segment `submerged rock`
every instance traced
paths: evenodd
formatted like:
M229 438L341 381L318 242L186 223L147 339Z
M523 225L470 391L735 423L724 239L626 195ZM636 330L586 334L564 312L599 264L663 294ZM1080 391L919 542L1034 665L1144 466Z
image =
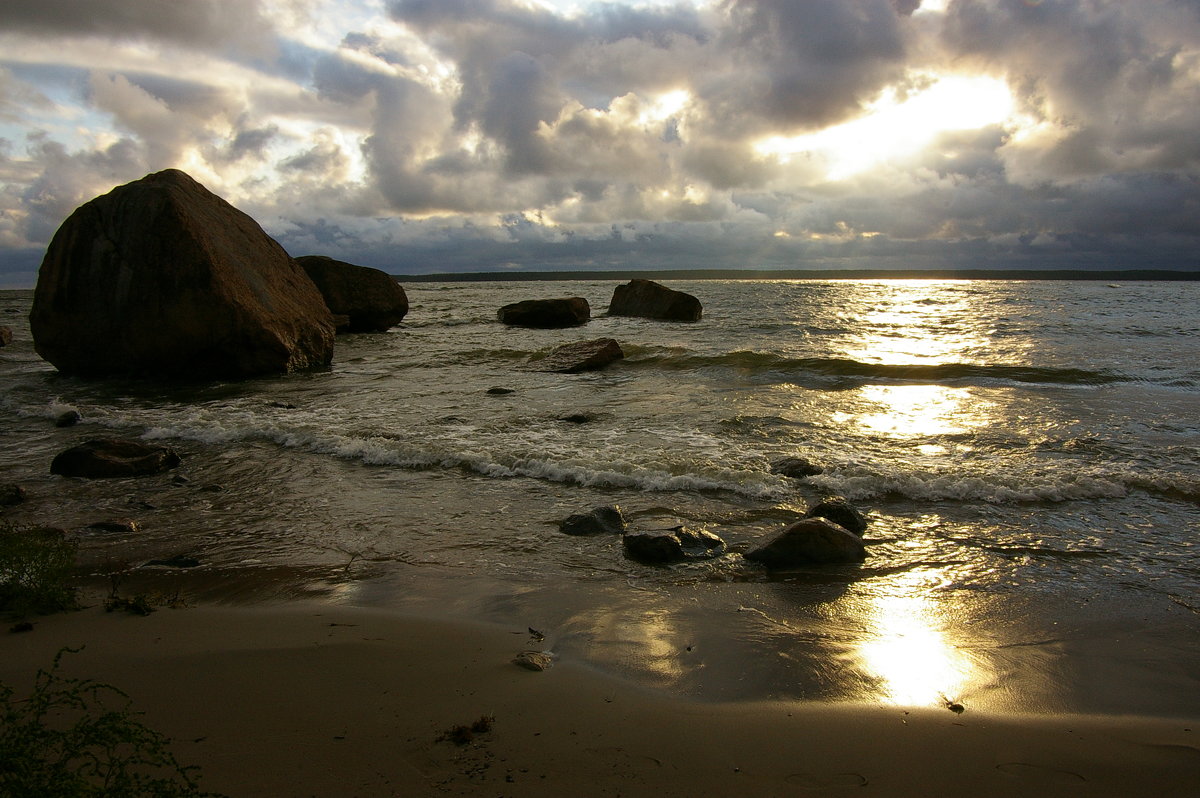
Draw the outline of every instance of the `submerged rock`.
M158 567L182 569L193 568L200 566L201 562L196 558L185 555L176 555L171 557L163 559L154 559L149 561L144 564L145 567Z
M868 523L864 515L843 498L839 497L833 497L822 501L808 510L805 518L823 518L836 524L861 537L865 533Z
M745 559L763 564L769 568L785 568L806 565L862 562L867 555L862 539L838 525L822 518L806 518L789 526L768 542L744 553Z
M11 344L13 339L13 336L11 328L4 326L0 326L0 347L5 347Z
M72 409L63 412L58 415L55 420L55 426L59 428L64 428L74 426L82 420L81 414L76 410Z
M330 365L335 331L324 300L304 271L253 219L214 194L180 170L168 169L119 187L78 207L56 232L40 267L30 320L36 352L64 373L92 377L114 375L163 376L193 379L232 378L298 371Z
M512 663L528 670L537 671L543 671L547 670L553 666L554 658L550 652L536 651L527 651L519 653L512 661Z
M560 531L568 535L621 534L627 530L627 524L619 506L613 505L596 508L587 513L573 514L560 523Z
M623 548L627 557L648 564L667 564L689 560L714 558L725 551L725 542L718 536L705 530L680 526L668 529L630 531L623 536Z
M347 317L346 331L354 333L365 332L383 332L400 323L410 309L407 295L395 278L378 269L355 265L324 256L300 256L296 260L319 290L332 314Z
M624 353L618 342L610 338L603 338L562 345L553 350L544 358L533 365L539 370L564 373L576 373L602 369L615 361L624 357Z
M51 465L51 473L63 476L99 478L140 476L160 473L178 466L180 462L179 456L171 449L159 446L151 446L135 441L120 439L93 439L66 450L56 456Z
M789 457L772 462L770 469L772 473L794 478L803 478L824 473L823 468L802 457Z
M590 321L590 306L586 299L579 297L527 300L503 306L498 310L498 317L501 322L510 325L546 329L578 326Z
M135 519L117 519L94 522L89 524L87 528L92 530L122 534L130 534L138 532L142 529L140 525Z
M671 289L653 281L642 279L633 279L629 283L616 287L608 309L608 315L633 316L672 321L698 321L702 315L702 305L697 298L689 294Z
M16 505L26 500L26 492L20 485L13 483L4 483L0 485L0 507Z
M492 395L496 396L503 395L507 395L515 393L515 389L504 387L493 387L484 392L488 395Z

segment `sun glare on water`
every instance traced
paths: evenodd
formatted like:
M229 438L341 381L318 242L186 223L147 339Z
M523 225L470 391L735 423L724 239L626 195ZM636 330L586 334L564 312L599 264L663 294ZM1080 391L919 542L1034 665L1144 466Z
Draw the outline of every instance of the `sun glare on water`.
M761 140L756 147L761 154L777 157L781 163L787 163L795 156L803 155L823 162L830 181L844 179L866 171L886 161L916 154L933 142L939 133L977 129L1009 120L1014 112L1014 100L1004 80L983 76L944 76L925 89L902 97L892 89L869 106L866 114L856 119L815 132L792 137L776 136Z

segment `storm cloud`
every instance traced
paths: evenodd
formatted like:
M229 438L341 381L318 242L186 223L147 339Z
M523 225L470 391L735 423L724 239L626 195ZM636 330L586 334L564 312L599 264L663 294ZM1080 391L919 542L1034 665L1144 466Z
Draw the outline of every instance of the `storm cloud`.
M1196 268L1200 195L1200 6L1184 0L851 0L600 3L500 0L198 0L194 2L13 0L0 6L0 285L31 285L48 238L76 205L116 185L169 166L183 169L260 220L293 254L321 253L399 273L504 269L836 268Z

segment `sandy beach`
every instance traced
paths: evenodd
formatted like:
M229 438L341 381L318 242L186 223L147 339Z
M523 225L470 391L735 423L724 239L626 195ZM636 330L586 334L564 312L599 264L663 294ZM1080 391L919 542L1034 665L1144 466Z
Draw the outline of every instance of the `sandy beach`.
M1192 796L1200 783L1200 721L1133 717L1007 715L887 706L788 702L709 704L676 699L616 680L563 657L545 672L526 670L511 662L519 652L540 647L528 631L414 618L378 610L300 603L251 607L207 606L159 610L146 618L106 612L97 607L38 619L32 631L0 636L0 678L22 694L62 646L86 647L65 659L64 674L107 682L128 691L149 726L172 736L179 760L202 768L201 787L235 796L381 796L464 795L531 796L837 795L866 789L873 795L1051 796L1055 795ZM484 716L494 718L491 728L462 745L444 738L446 731Z

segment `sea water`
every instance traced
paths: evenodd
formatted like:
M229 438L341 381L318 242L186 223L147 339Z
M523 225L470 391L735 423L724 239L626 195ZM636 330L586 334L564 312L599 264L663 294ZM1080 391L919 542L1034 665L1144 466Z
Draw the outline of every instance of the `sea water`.
M1200 700L1200 284L1006 281L670 281L663 282L699 297L705 310L699 323L674 323L604 315L616 281L407 283L411 309L403 324L384 334L340 336L330 370L278 378L188 385L66 379L35 355L26 320L33 292L0 293L0 323L14 328L15 344L0 351L0 481L21 483L31 496L5 518L71 529L93 582L156 586L205 600L252 601L298 596L481 619L543 634L513 641L699 699L801 698L1034 709L1197 714ZM846 497L868 515L866 563L770 573L740 557L831 494ZM619 536L568 537L557 528L567 515L615 503L635 529L683 524L706 528L728 542L725 557L659 568L625 559ZM176 475L90 482L49 476L49 459L78 440L104 435L129 436L172 446L185 457ZM519 299L584 296L594 311L590 323L564 331L502 326L495 311ZM615 337L626 357L603 371L574 375L537 371L535 361L559 343ZM825 473L801 481L772 473L771 462L795 455L820 464ZM88 530L89 522L132 517L142 528L132 535ZM189 570L144 565L175 554L201 562ZM52 420L67 408L79 410L81 425L58 430ZM1119 691L1094 689L1115 677L1129 686Z

